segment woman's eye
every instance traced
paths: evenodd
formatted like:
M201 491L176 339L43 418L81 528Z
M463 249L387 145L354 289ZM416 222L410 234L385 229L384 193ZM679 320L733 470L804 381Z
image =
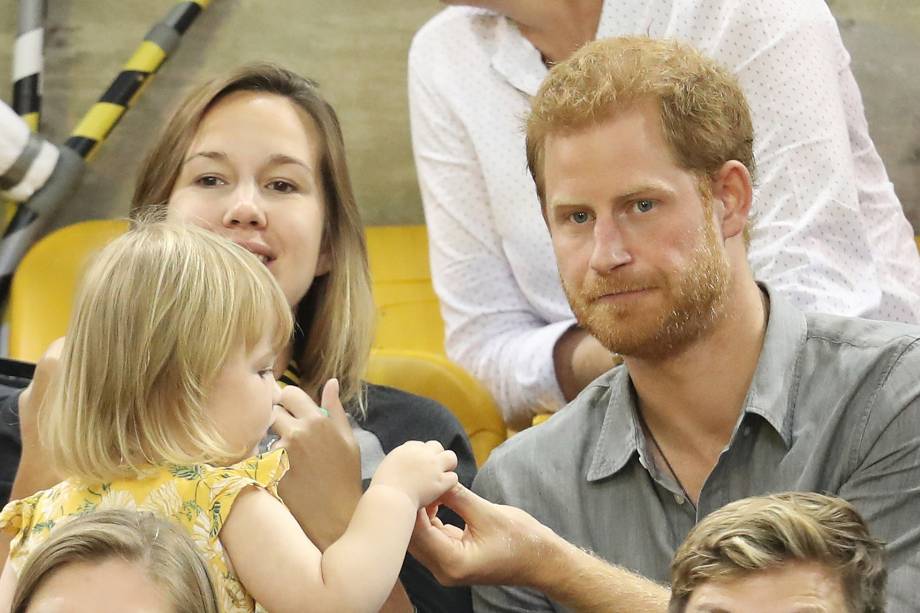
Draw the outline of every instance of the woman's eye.
M586 223L590 220L590 216L585 212L581 211L573 213L569 216L570 221L576 224L582 224Z
M216 176L210 175L205 175L196 179L196 183L202 186L207 187L215 187L224 184L223 180Z
M265 368L258 371L259 376L262 377L271 376L273 379L274 375L273 368L268 367L270 368Z
M290 193L296 191L296 187L291 183L287 181L281 180L274 180L269 183L268 187L274 191L282 193Z
M643 213L650 211L656 204L652 201L647 199L643 199L635 202L635 207L638 212Z

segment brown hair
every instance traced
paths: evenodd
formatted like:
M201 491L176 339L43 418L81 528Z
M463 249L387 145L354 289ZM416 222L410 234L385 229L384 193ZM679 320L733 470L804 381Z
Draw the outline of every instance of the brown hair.
M52 574L73 563L97 563L115 558L140 565L152 581L164 590L177 613L219 613L214 589L205 564L197 552L190 538L175 525L150 513L119 510L107 510L92 513L55 528L50 538L30 555L20 572L11 608L12 613L25 613L36 592Z
M815 562L839 574L850 613L884 613L886 574L883 546L871 536L864 520L850 504L839 498L813 493L785 493L738 500L707 516L690 533L675 554L671 567L672 594L669 610L673 613L683 613L694 589L708 581L731 579L759 571L773 569L791 561Z
M320 94L317 84L279 66L263 63L243 67L225 76L209 81L190 92L172 115L140 168L132 203L135 209L148 205L168 202L187 152L205 114L227 95L242 91L257 92L284 97L309 115L321 136L319 173L324 195L325 213L322 249L330 255L330 272L314 279L310 289L295 308L295 318L298 330L294 345L294 357L301 373L301 387L316 399L322 386L329 378L338 377L342 402L363 408L361 379L369 358L376 312L372 296L366 244L363 227L349 177L341 128L333 108Z
M677 42L639 37L621 37L594 41L586 45L568 59L554 66L533 100L526 126L527 161L541 202L545 207L544 148L547 135L578 130L610 118L617 113L649 101L657 103L664 137L677 164L699 176L704 195L709 184L703 180L713 176L728 160L739 160L754 176L753 131L749 109L739 84L729 71L691 47Z
M284 294L267 268L252 254L223 237L191 224L143 222L107 245L92 262L78 291L61 358L61 373L39 415L40 435L53 464L67 474L94 482L136 477L149 464L227 463L238 460L251 450L230 448L205 407L214 380L235 348L251 349L268 333L274 351L278 352L291 340L292 316Z

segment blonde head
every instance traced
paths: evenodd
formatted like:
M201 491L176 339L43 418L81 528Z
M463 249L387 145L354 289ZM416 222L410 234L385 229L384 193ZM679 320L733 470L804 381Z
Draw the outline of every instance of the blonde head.
M739 160L754 175L753 132L749 109L739 84L729 71L691 47L677 42L639 37L624 37L598 40L587 44L567 60L553 67L533 101L526 127L527 159L541 201L545 206L544 149L547 136L580 130L650 101L658 106L663 136L677 165L699 176L704 195L708 181L728 160Z
M683 613L693 591L705 582L729 580L753 573L777 568L789 562L815 562L840 575L846 603L850 603L850 613L882 613L885 609L886 572L883 546L870 536L866 523L850 504L839 498L811 493L787 493L744 499L731 503L709 515L694 527L675 554L671 567L672 591L670 609L671 613Z
M49 539L34 551L26 561L20 573L11 609L11 613L25 613L37 591L52 574L71 564L78 563L100 563L114 558L139 565L154 584L163 590L176 613L218 613L216 597L205 563L199 556L190 538L176 526L149 513L120 510L108 510L93 513L76 519L55 529Z
M277 65L262 63L243 67L225 76L214 79L192 90L167 121L160 136L139 170L132 204L135 210L151 205L168 203L187 152L205 115L216 104L232 93L244 91L284 97L306 114L304 120L313 122L320 136L318 178L323 190L325 209L322 250L330 256L330 272L314 279L308 292L295 307L296 333L294 356L301 374L301 387L317 400L322 386L329 378L339 378L341 400L353 408L363 409L361 379L367 367L373 335L376 312L372 296L367 251L363 227L347 168L343 136L335 111L322 96L317 84Z
M247 450L230 449L208 414L205 404L211 385L233 350L241 346L248 350L268 334L277 352L289 342L292 326L291 313L280 288L266 267L252 254L217 235L191 225L141 222L102 250L87 271L78 292L61 360L62 374L40 415L42 437L54 464L66 474L93 481L135 477L148 464L203 462L223 463L237 458Z

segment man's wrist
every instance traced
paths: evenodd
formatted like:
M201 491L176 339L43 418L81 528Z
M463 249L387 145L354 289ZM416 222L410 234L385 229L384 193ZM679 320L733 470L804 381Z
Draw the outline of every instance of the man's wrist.
M525 587L530 587L549 594L558 583L560 575L560 569L571 569L576 562L578 555L587 555L551 530L547 528L545 532L538 537L538 543L534 544L532 558L523 570L521 585Z

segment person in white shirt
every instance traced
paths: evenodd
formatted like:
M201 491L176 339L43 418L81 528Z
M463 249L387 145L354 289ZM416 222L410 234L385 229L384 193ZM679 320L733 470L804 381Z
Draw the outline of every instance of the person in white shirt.
M833 17L822 0L675 0L650 2L646 0L480 0L444 10L416 33L409 56L409 91L414 152L430 239L432 275L445 320L447 353L485 383L497 400L510 426L527 425L535 412L554 411L614 364L614 357L576 323L560 284L548 234L526 164L522 120L549 66L564 59L591 39L638 34L686 41L729 68L739 80L752 109L759 180L755 196L753 233L749 256L756 275L802 310L907 322L920 322L920 263L911 228L869 136L860 95Z

